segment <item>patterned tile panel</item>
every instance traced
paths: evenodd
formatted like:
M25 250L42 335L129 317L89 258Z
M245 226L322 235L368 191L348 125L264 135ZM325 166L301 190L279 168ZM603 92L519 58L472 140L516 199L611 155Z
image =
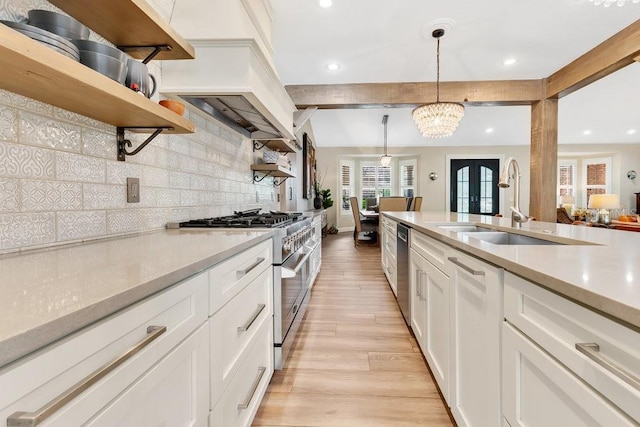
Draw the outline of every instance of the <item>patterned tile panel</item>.
M55 241L55 214L51 213L35 213L33 214L8 214L0 215L0 249L20 248L51 243Z
M165 227L167 222L169 222L171 217L171 209L167 208L155 208L151 209L140 209L141 219L141 227L145 229L157 228L161 227Z
M54 152L49 150L8 143L0 142L0 177L31 178L54 179Z
M106 235L106 211L74 211L72 212L61 212L57 213L57 240L61 242L65 241L82 239Z
M125 209L121 210L107 211L107 234L116 234L136 231L136 230L140 229L141 223L141 215L140 210L132 209Z
M126 177L141 177L143 168L141 165L133 164L129 162L111 161L106 161L106 182L110 184L126 184ZM145 184L141 179L141 185Z
M15 109L0 104L0 140L15 141L17 134L18 125L17 112Z
M12 106L20 109L34 112L50 116L53 115L53 107L50 105L5 90L0 90L0 103ZM1 5L4 0L0 0L0 11L3 10ZM9 18L10 20L17 21L16 17L13 19ZM22 16L26 17L26 12Z
M105 160L91 157L61 152L56 152L56 175L57 179L70 181L104 183L105 181L106 169Z
M79 153L81 145L80 127L63 122L53 120L54 119L26 112L21 112L19 116L20 141L25 144L50 148Z
M112 133L86 128L82 128L82 153L86 155L101 157L111 160L116 160L117 152L117 147L115 129L114 128Z
M22 211L48 211L77 210L82 208L82 185L78 183L68 182L45 181L23 180L21 189Z
M84 201L83 205L85 210L110 209L124 208L126 205L126 185L85 184L83 185L83 189Z
M6 179L0 178L0 213L15 212L19 211L18 198L18 180L14 179Z
M169 182L171 188L175 188L190 189L190 174L174 171L170 171Z

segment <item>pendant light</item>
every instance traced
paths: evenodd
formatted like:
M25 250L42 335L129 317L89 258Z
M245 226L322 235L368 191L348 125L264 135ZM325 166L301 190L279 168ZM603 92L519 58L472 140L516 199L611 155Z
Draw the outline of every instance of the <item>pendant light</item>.
M439 102L440 48L440 39L445 33L444 29L437 29L433 31L432 35L437 41L437 61L436 102L427 104L420 106L413 110L412 114L413 118L421 133L426 138L439 138L452 136L458 126L460 121L464 114L464 107L461 103Z
M383 115L382 124L383 122L384 128L384 154L380 159L380 165L384 167L385 167L389 166L391 161L392 157L387 154L387 129L388 115Z

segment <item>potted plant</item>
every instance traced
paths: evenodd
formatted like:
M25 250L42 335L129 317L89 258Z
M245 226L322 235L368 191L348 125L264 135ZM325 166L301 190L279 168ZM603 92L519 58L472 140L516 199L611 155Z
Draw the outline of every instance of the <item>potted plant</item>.
M331 190L329 189L321 189L320 192L322 200L322 207L326 209L332 206L333 206L333 201L331 198Z

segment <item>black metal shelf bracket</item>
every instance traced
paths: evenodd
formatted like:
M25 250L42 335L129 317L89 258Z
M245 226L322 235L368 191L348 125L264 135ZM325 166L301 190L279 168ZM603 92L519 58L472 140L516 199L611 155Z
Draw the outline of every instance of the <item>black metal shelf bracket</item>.
M143 49L154 49L142 62L142 63L146 64L153 59L156 55L162 51L171 51L172 47L169 45L154 45L136 46L130 45L132 46L126 45L128 46L118 46L119 49L125 51L131 51Z
M271 175L271 172L264 172L254 171L253 176L253 182L258 183L262 181ZM289 177L283 177L283 179L279 180L278 181L277 177L272 177L273 179L273 185L275 186L279 186L283 184L288 178ZM259 178L259 174L263 174L263 176Z
M268 142L268 140L263 143L260 146L259 140L253 140L253 152L258 151L264 148Z
M137 154L164 130L169 130L174 129L171 127L117 127L117 161L125 161L126 156L132 156ZM127 147L131 148L132 144L130 140L124 138L125 129L156 129L142 144L132 151L128 151Z

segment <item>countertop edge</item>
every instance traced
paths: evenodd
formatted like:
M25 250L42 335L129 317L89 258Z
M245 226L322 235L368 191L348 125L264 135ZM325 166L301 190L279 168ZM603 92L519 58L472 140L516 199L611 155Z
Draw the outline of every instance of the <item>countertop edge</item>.
M618 323L640 332L640 310L616 300L611 299L599 293L591 291L575 284L561 280L549 274L529 268L511 260L504 258L482 249L424 227L414 222L395 216L393 212L384 212L383 215L417 230L424 234L448 245L500 267L541 287L598 313ZM549 236L543 236L539 233L536 235L544 239L555 240ZM526 231L522 233L521 234L536 236L535 232ZM501 230L506 227L500 226Z
M53 320L7 338L0 342L0 369L5 366L57 342L59 340L80 332L86 328L113 315L126 308L141 301L146 298L205 270L210 267L255 245L272 237L273 233L268 231L263 234L208 257L198 260L181 268L130 288L126 290L57 318Z

